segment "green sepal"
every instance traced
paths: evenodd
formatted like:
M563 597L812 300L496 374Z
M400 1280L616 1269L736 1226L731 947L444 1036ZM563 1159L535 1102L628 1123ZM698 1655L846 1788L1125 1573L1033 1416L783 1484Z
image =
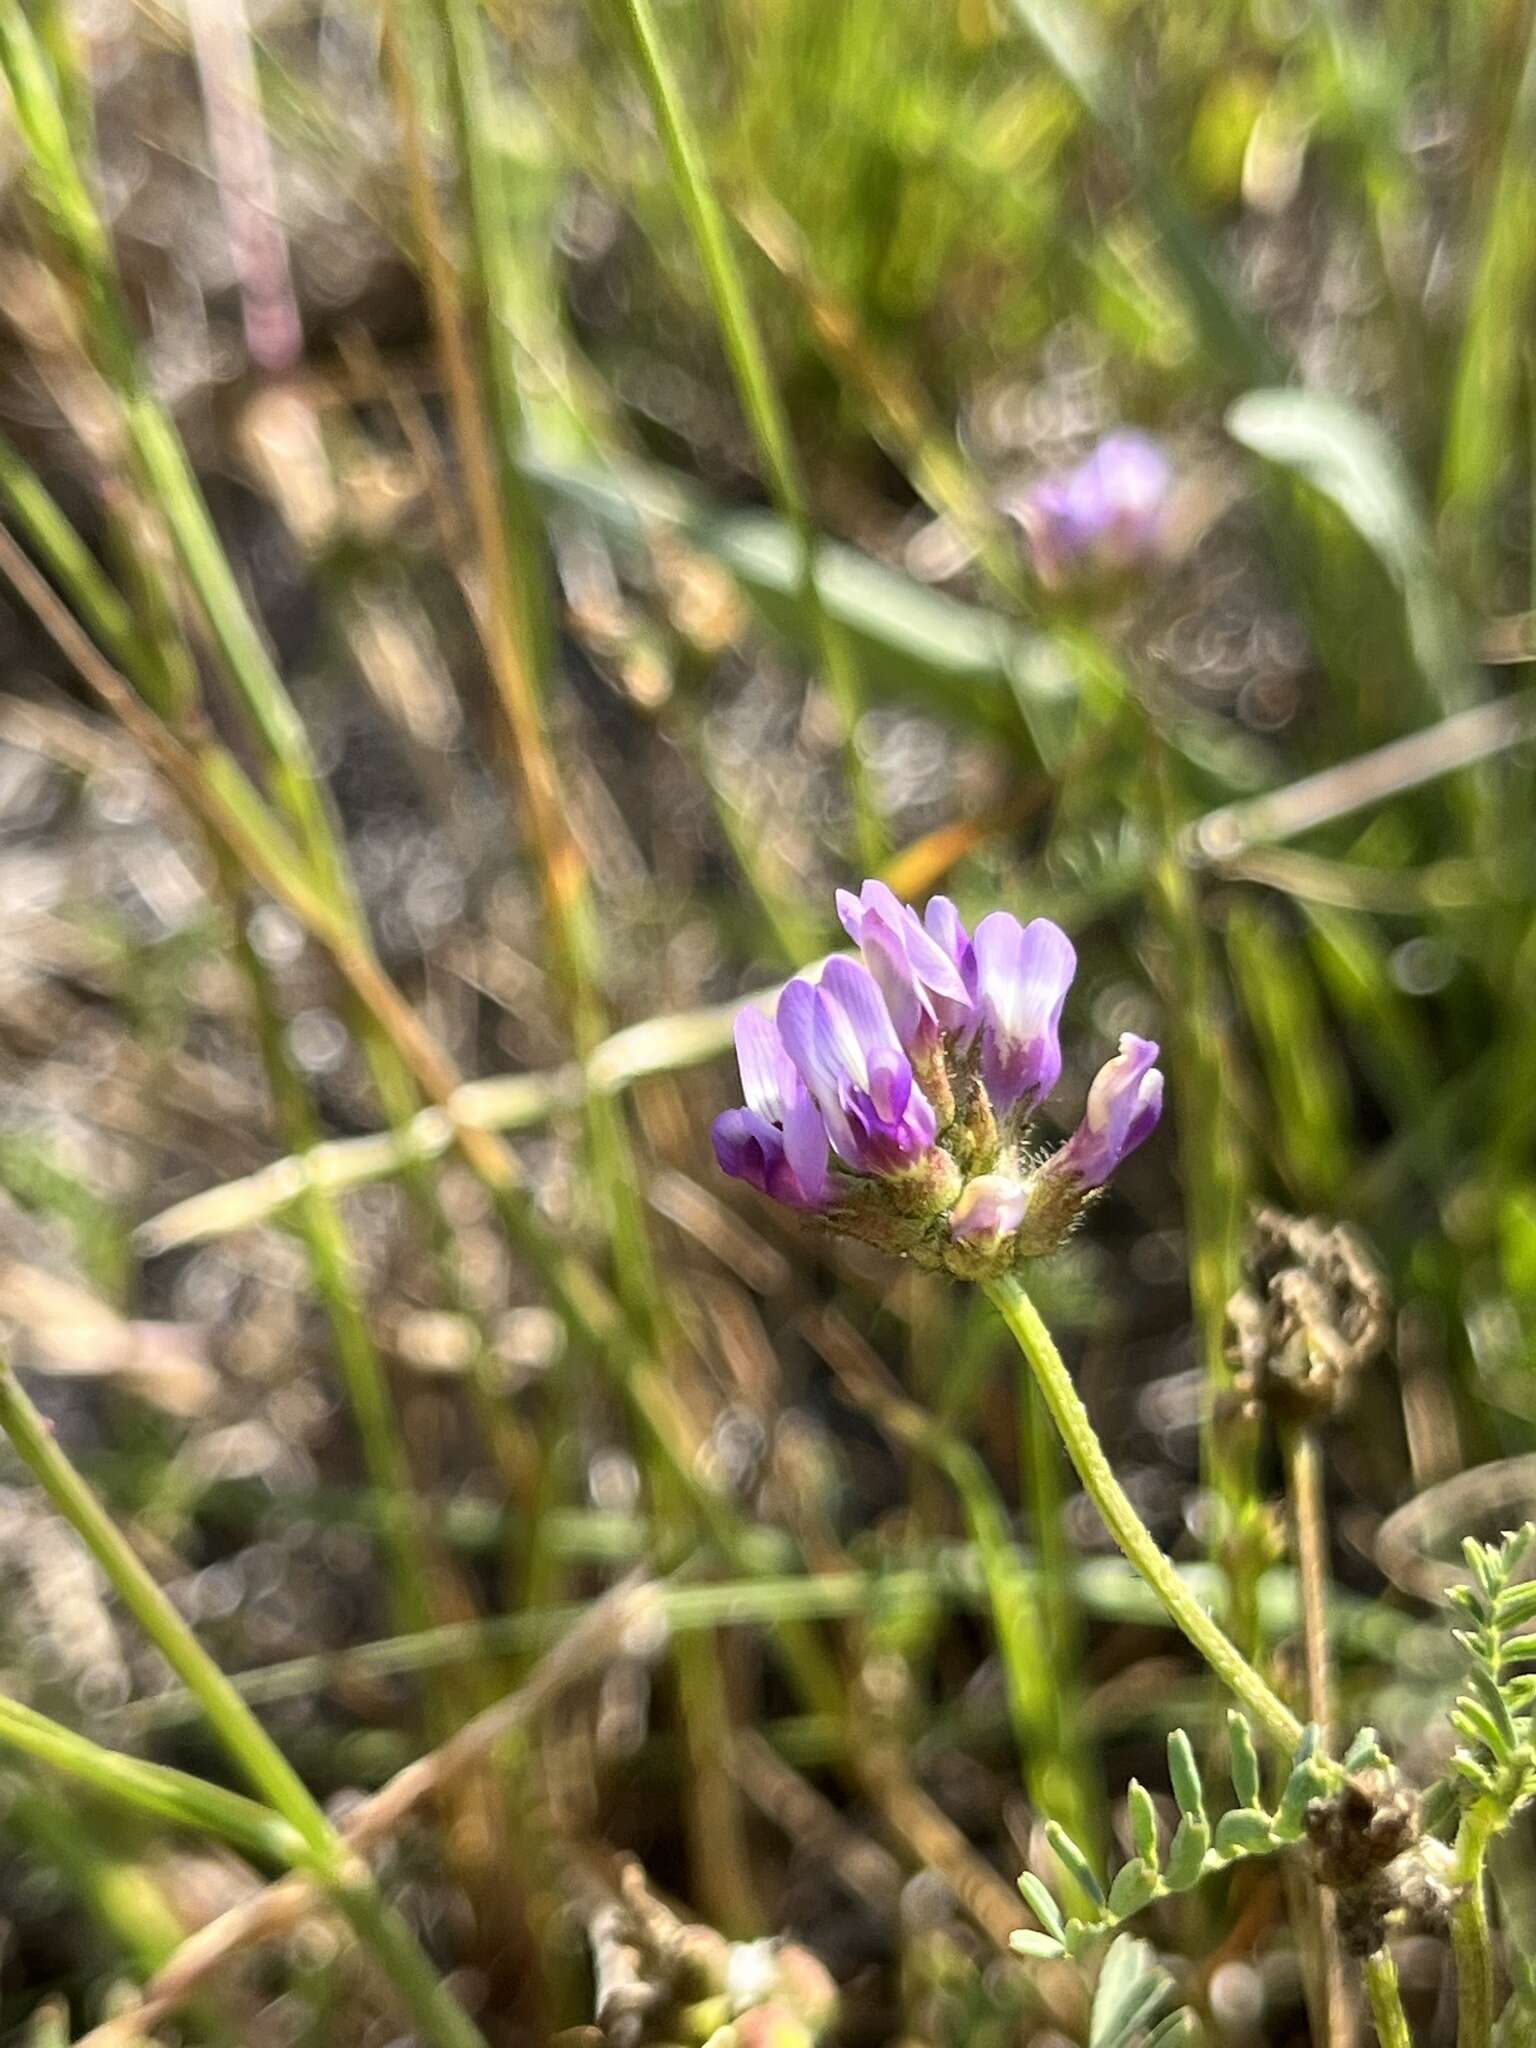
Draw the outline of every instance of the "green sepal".
M1049 1935L1033 1930L1018 1930L1009 1935L1010 1948L1019 1955L1041 1960L1060 1960L1066 1953L1064 1943Z

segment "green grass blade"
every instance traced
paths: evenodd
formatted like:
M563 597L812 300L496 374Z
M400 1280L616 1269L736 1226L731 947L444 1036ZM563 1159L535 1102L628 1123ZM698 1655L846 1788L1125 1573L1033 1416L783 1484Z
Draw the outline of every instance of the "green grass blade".
M292 1827L259 1803L185 1773L106 1749L17 1701L0 1697L0 1745L36 1760L128 1808L163 1821L224 1840L266 1864L289 1866L304 1859L303 1840Z
M1012 13L1041 56L1067 87L1095 128L1119 155L1133 181L1136 197L1156 232L1165 264L1180 290L1207 357L1235 385L1275 382L1285 374L1283 361L1251 316L1236 300L1225 279L1223 264L1179 195L1144 134L1136 100L1085 10L1068 0L1013 0Z
M798 546L798 595L813 623L823 680L842 722L845 768L861 857L866 867L876 867L883 855L885 839L859 752L856 730L863 704L856 654L845 631L823 599L819 581L817 539L788 424L731 239L730 227L707 170L702 147L679 87L651 0L621 0L664 146L677 200L693 237L739 397L758 448L769 492Z

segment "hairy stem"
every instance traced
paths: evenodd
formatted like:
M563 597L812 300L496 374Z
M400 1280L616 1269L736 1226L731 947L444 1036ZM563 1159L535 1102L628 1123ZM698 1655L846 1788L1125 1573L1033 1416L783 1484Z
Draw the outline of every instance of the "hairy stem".
M1463 1816L1456 1840L1456 1879L1463 1889L1451 1916L1451 1933L1457 1968L1458 2003L1457 2048L1491 2048L1494 2017L1494 1962L1487 1904L1484 1861L1493 1819L1476 1804Z
M1389 1949L1384 1945L1365 1959L1364 1977L1379 2048L1412 2048L1412 2039L1402 2003L1397 1969Z
M1333 1678L1328 1636L1328 1544L1321 1450L1315 1430L1303 1423L1285 1423L1280 1431L1301 1612L1308 1718L1319 1729L1319 1749L1327 1752L1333 1717ZM1338 1941L1335 1897L1308 1876L1304 1883L1312 1914L1316 1944L1314 1983L1308 1992L1322 2010L1318 2016L1332 2048L1347 2048L1355 2029Z
M1321 1451L1315 1432L1305 1425L1285 1425L1281 1434L1301 1612L1308 1717L1319 1729L1319 1747L1326 1749L1331 1739L1333 1674L1328 1635L1328 1594L1329 1572Z
M1012 1277L988 1283L986 1290L1025 1355L1079 1477L1124 1555L1157 1595L1169 1615L1236 1699L1284 1753L1293 1754L1303 1735L1300 1723L1200 1604L1156 1542L1114 1474L1053 1339L1022 1285Z

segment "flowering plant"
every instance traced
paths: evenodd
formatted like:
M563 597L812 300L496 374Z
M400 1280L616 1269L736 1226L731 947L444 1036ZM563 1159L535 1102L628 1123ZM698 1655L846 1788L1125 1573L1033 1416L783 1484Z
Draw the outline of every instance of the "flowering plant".
M1154 1042L1127 1033L1089 1088L1084 1118L1066 1143L1049 1155L1030 1146L1032 1120L1061 1073L1060 1018L1077 963L1073 944L1054 922L993 912L969 934L952 902L935 896L921 917L879 881L867 881L858 896L839 891L838 912L861 957L830 959L817 980L798 976L783 989L774 1020L750 1006L737 1019L736 1041L745 1105L718 1118L712 1135L721 1168L788 1206L817 1214L829 1227L963 1278L989 1278L1060 1247L1103 1184L1159 1121L1163 1086Z
M1083 578L1113 576L1154 559L1165 542L1165 524L1175 473L1160 443L1130 429L1107 435L1077 466L1045 475L1006 504L1023 528L1037 573L1047 585L1058 587Z

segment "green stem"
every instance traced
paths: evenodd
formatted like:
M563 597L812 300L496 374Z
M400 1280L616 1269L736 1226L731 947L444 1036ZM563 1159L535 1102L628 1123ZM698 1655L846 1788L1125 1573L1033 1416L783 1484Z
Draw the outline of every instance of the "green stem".
M488 2048L483 2036L438 1979L407 1927L378 1897L369 1873L338 1835L293 1768L138 1557L95 1494L59 1446L50 1427L24 1392L8 1363L0 1362L0 1426L57 1511L75 1530L144 1631L199 1702L213 1730L261 1798L294 1829L302 1844L302 1863L327 1890L386 1973L427 2039L440 2048Z
M1233 1074L1239 1071L1223 1020L1224 1006L1195 878L1186 863L1170 851L1155 867L1155 898L1168 949L1165 1001L1169 1022L1171 1077L1184 1111L1180 1119L1179 1145L1190 1248L1190 1287L1205 1379L1201 1445L1202 1480L1216 1504L1210 1553L1228 1578L1227 1624L1242 1652L1253 1658L1260 1648L1257 1596L1266 1514L1256 1475L1257 1438L1253 1427L1236 1421L1230 1395L1234 1369L1227 1355L1226 1309L1237 1282L1239 1241L1252 1179L1242 1117L1233 1102ZM1153 741L1153 771L1147 791L1149 829L1171 850L1187 816L1168 755Z
M1458 1998L1457 2048L1491 2048L1494 2018L1494 1963L1483 1865L1493 1820L1478 1804L1464 1814L1456 1840L1455 1878L1462 1891L1451 1915L1451 1933L1457 1968Z
M432 1561L425 1537L410 1462L385 1367L371 1334L349 1234L334 1198L310 1184L294 1206L294 1223L308 1255L311 1277L327 1315L368 1478L378 1502L388 1566L391 1607L402 1633L422 1629L432 1622ZM211 851L230 915L233 951L246 979L260 1052L286 1147L304 1157L322 1139L309 1093L286 1047L282 1020L268 971L247 935L244 897L238 868L214 841Z
M1081 1481L1124 1555L1158 1596L1169 1615L1243 1707L1287 1756L1295 1751L1303 1734L1301 1725L1196 1599L1151 1535L1112 1470L1053 1339L1022 1285L1011 1277L987 1284L987 1294L1003 1317L1030 1366Z
M861 855L867 867L877 867L884 853L884 834L855 741L861 705L859 676L847 634L825 605L818 578L816 537L783 406L732 243L727 219L705 165L703 150L678 85L651 0L622 0L639 63L666 154L676 196L694 241L742 408L757 444L769 493L800 546L800 596L811 617L826 686L841 720L845 765Z
M28 1756L133 1810L223 1839L259 1861L290 1865L303 1859L303 1844L289 1823L243 1795L164 1766L109 1750L18 1701L0 1696L0 1747Z
M1367 1957L1364 1966L1364 1977L1379 2048L1412 2048L1412 2038L1402 2003L1397 1969L1389 1949L1384 1945Z
M378 1959L425 2042L439 2044L439 2048L490 2048L484 2036L445 1985L402 1914L384 1898L363 1866L354 1866L364 1873L352 1882L333 1885L333 1897L360 1943Z
M1102 1834L1102 1790L1095 1768L1084 1713L1082 1608L1072 1571L1072 1556L1063 1521L1066 1478L1061 1449L1037 1382L1027 1370L1021 1370L1019 1387L1020 1459L1023 1486L1032 1519L1039 1560L1040 1600L1057 1761L1075 1786L1080 1813L1089 1824L1080 1832L1063 1820L1080 1844L1090 1848Z
M1329 1754L1334 1716L1332 1663L1329 1640L1329 1547L1322 1451L1316 1429L1304 1423L1281 1422L1279 1433L1292 1526L1292 1546L1301 1612L1308 1719L1318 1731L1318 1753ZM1309 1874L1301 1878L1316 1938L1315 1970L1310 1973L1309 1998L1316 2009L1317 2030L1335 2044L1349 2043L1354 2033L1338 1935L1336 1899Z
M132 585L132 605L109 583L45 487L15 450L0 439L0 493L99 640L148 702L184 739L200 717L196 667L175 614L174 600L136 521L119 518L117 538ZM371 1482L377 1490L389 1559L396 1626L402 1631L423 1629L431 1619L429 1557L420 1530L409 1467L384 1368L369 1330L346 1228L330 1193L310 1180L294 1205L294 1226L307 1248L314 1287L327 1311ZM278 1008L267 970L247 937L243 879L238 865L211 830L206 834L214 874L227 911L236 959L250 991L258 1044L287 1149L304 1159L320 1141L320 1132L305 1083L287 1053Z
M1097 1804L1081 1752L1068 1745L1052 1677L1049 1632L1032 1574L1025 1568L1013 1543L1004 1507L986 1465L971 1445L936 1428L925 1448L948 1477L960 1499L979 1564L1003 1670L1013 1730L1033 1798L1045 1815L1058 1821L1079 1842L1092 1845L1098 1833Z

